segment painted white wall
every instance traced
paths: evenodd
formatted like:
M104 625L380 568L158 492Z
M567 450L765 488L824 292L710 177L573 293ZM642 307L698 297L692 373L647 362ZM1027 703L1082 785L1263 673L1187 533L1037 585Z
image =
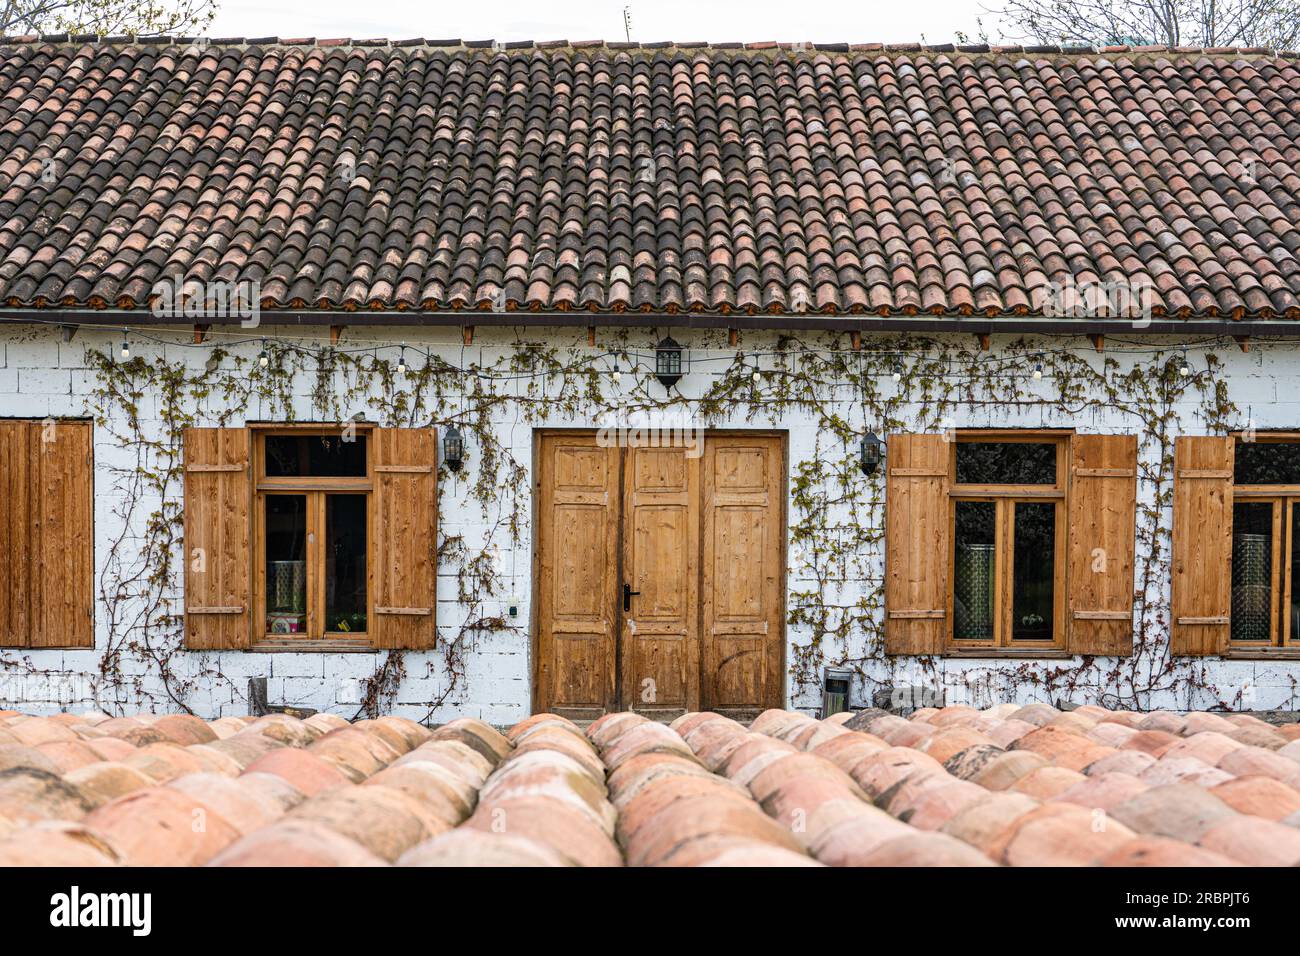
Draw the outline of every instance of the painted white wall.
M173 700L146 651L123 649L118 667L130 680L112 688L101 678L101 661L113 637L101 602L98 607L94 650L0 650L0 706L38 713L93 707L116 711L191 709L205 718L247 713L247 678L267 676L269 700L354 716L363 691L359 683L379 669L384 654L273 654L246 652L175 652L168 664L185 690ZM437 721L470 714L497 724L511 724L529 713L531 561L530 529L516 548L492 525L509 507L506 501L485 513L466 491L474 462L441 489L440 532L465 535L471 548L487 539L498 546L505 584L499 601L477 610L484 614L502 613L511 593L522 599L518 623L505 632L479 633L465 654L465 679L455 694L437 711L429 706L447 687L441 650L405 653L406 674L392 710L402 716ZM925 673L910 659L886 660L869 647L866 633L856 633L843 645L828 641L829 657L867 658L853 692L855 705L870 703L870 691L883 684L941 686L946 700L984 705L995 702L1069 699L1130 705L1134 672L1140 685L1168 652L1164 643L1137 661L1098 659L1085 670L1079 660L944 660ZM122 332L83 329L67 344L49 327L0 325L0 417L86 417L95 380L84 355L89 347L117 355ZM1300 662L1259 662L1208 658L1181 662L1178 674L1196 673L1199 690L1177 675L1136 702L1153 708L1192 709L1224 702L1255 709L1296 707ZM1218 348L1233 399L1258 428L1300 427L1300 396L1293 385L1300 370L1300 349L1290 345L1259 348L1248 354L1222 342ZM148 515L148 502L139 502L129 521L118 513L128 500L114 468L134 461L103 427L95 428L95 537L97 592L114 542L126 534L117 554L129 564L136 544L130 533ZM515 331L480 328L471 347L462 346L459 329L373 328L350 326L340 346L374 338L434 350L450 363L489 362L512 351ZM1071 427L1084 432L1132 431L1123 415L1104 413L1078 418L1046 407L985 407L954 412L954 427ZM751 419L740 409L719 427L787 429L792 470L807 457L856 454L825 433L819 436L814 417L800 412ZM672 329L675 338L692 349L693 368L678 387L687 396L700 396L710 380L708 359L734 356L721 332L692 334ZM131 335L132 354L204 367L211 351L190 346L190 329L149 332L163 343ZM517 460L531 469L533 430L509 404L495 414L495 426ZM456 632L469 610L456 603L456 570L440 568L437 612L440 638ZM880 583L881 556L865 554L862 568L825 595L851 604ZM1151 362L1146 350L1172 341L1134 338L1107 348L1123 369ZM826 399L849 423L862 423L862 408L852 388L827 386ZM583 329L530 330L527 339L586 350ZM858 503L833 512L828 523L884 520L880 508ZM314 376L293 387L297 418L310 421ZM787 703L812 710L820 704L820 687L788 687ZM1194 435L1207 432L1193 404L1178 408L1178 430ZM792 593L810 587L810 568L792 559L787 582ZM1073 347L1092 363L1102 361L1087 343L1052 339L1043 348ZM742 350L771 350L774 334L745 333ZM154 397L146 394L141 411L146 428L161 434ZM267 334L300 336L317 344L327 340L326 330L267 330ZM646 351L662 332L630 330L628 343ZM596 427L595 419L556 417L547 426ZM268 418L264 409L240 408L232 424ZM812 635L791 627L787 636L791 650L809 644ZM1050 375L1030 387L1052 396L1055 388ZM261 349L255 339L235 348L252 357ZM998 356L1011 337L994 336L992 356ZM601 330L602 350L622 333ZM179 589L172 596L176 614L184 607ZM360 399L348 413L368 412ZM830 337L811 336L829 347Z

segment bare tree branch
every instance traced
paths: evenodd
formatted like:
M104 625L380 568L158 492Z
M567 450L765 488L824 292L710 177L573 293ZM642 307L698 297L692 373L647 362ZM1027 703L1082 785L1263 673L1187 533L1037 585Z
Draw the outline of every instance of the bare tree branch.
M1253 46L1292 50L1300 43L1300 0L1007 0L1003 8L984 11L1000 19L1006 39L1032 40L1036 43L1070 45L1159 44L1206 47L1229 46Z
M10 35L52 33L150 36L200 33L212 20L216 11L216 0L4 0L0 10L0 34Z

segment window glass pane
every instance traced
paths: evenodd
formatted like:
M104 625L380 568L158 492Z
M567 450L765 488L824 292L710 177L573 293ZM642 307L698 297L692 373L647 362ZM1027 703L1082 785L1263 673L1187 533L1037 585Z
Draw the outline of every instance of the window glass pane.
M305 634L307 630L306 617L306 495L268 495L265 500L266 590L266 634Z
M956 481L961 484L1021 484L1052 485L1056 483L1057 443L987 441L989 442L958 442L956 446Z
M325 631L333 633L364 633L366 629L366 572L367 496L357 494L331 494L326 497L326 612Z
M1235 457L1234 480L1236 484L1300 484L1300 443L1284 442L1245 441L1239 438L1235 443Z
M957 501L955 505L954 608L954 639L992 641L994 633L996 502Z
M1273 506L1271 502L1234 503L1233 518L1231 625L1231 639L1241 641L1269 641L1271 637L1272 557Z
M1012 640L1052 640L1054 630L1055 540L1056 502L1016 502L1014 513L1014 555L1012 593Z
M366 477L366 436L362 434L336 435L268 435L265 439L265 468L267 477Z

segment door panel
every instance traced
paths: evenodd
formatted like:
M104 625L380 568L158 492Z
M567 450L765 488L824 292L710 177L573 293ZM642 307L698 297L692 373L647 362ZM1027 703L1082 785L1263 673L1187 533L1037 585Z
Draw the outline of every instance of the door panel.
M555 711L575 719L592 718L612 709L631 709L664 719L704 707L748 714L781 704L784 692L784 442L778 435L706 435L703 457L688 457L686 448L599 448L593 434L545 434L539 439L537 469L538 526L535 674L535 709Z
M535 678L538 709L553 711L575 719L592 719L615 707L615 594L617 567L619 449L597 447L594 436L544 435L540 441L537 479L539 552L538 573L538 639Z
M781 705L783 694L784 613L783 586L784 544L784 451L779 437L722 435L706 437L703 465L703 579L702 586L703 658L702 704L709 709L748 713Z
M633 448L625 451L624 526L624 580L634 593L624 604L620 662L622 707L666 716L698 709L699 689L697 589L699 537L698 458L688 458L683 448Z

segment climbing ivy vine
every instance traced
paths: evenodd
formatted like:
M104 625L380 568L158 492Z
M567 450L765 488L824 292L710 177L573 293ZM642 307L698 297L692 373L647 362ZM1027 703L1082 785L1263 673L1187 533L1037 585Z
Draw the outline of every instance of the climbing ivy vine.
M529 540L530 464L515 441L533 427L599 422L640 413L685 416L706 427L748 424L811 430L791 443L787 612L791 638L787 677L795 699L819 685L824 665L854 668L867 692L918 677L936 681L940 661L885 658L882 636L883 471L867 478L858 467L857 445L864 432L932 431L962 424L1096 427L1140 436L1135 654L1124 660L994 661L960 671L967 686L1004 699L1025 683L1064 699L1087 692L1113 706L1145 707L1155 694L1203 692L1221 704L1241 706L1229 691L1207 685L1200 663L1170 659L1168 644L1169 513L1172 497L1173 442L1190 413L1211 434L1240 423L1212 343L1192 374L1180 375L1184 346L1133 345L1134 355L1097 354L1021 339L986 353L954 336L878 338L855 350L844 337L821 333L763 338L761 346L727 348L709 332L692 344L711 358L695 368L690 397L661 388L645 366L644 331L603 331L601 348L560 344L562 333L470 350L453 362L454 347L411 345L400 373L396 348L368 349L269 338L263 368L255 350L207 346L202 364L160 349L125 361L111 351L87 350L96 383L86 405L100 427L97 448L113 448L106 466L114 477L114 538L96 573L104 644L97 669L101 700L186 710L199 681L233 683L221 673L221 654L204 653L201 666L174 667L183 640L179 587L182 568L182 434L186 427L259 420L368 421L384 426L456 426L466 433L468 458L461 474L440 474L439 496L455 495L477 511L484 531L472 544L445 522L438 545L440 571L455 570L462 623L440 626L438 651L414 659L442 678L437 698L423 702L430 720L441 706L467 699L466 658L483 634L514 631L526 647L527 632L501 617L502 574L497 555ZM391 651L367 681L358 714L377 715L392 707L409 672L410 655ZM1041 383L1028 373L1037 360L1045 367ZM610 372L615 362L625 371L618 384Z

